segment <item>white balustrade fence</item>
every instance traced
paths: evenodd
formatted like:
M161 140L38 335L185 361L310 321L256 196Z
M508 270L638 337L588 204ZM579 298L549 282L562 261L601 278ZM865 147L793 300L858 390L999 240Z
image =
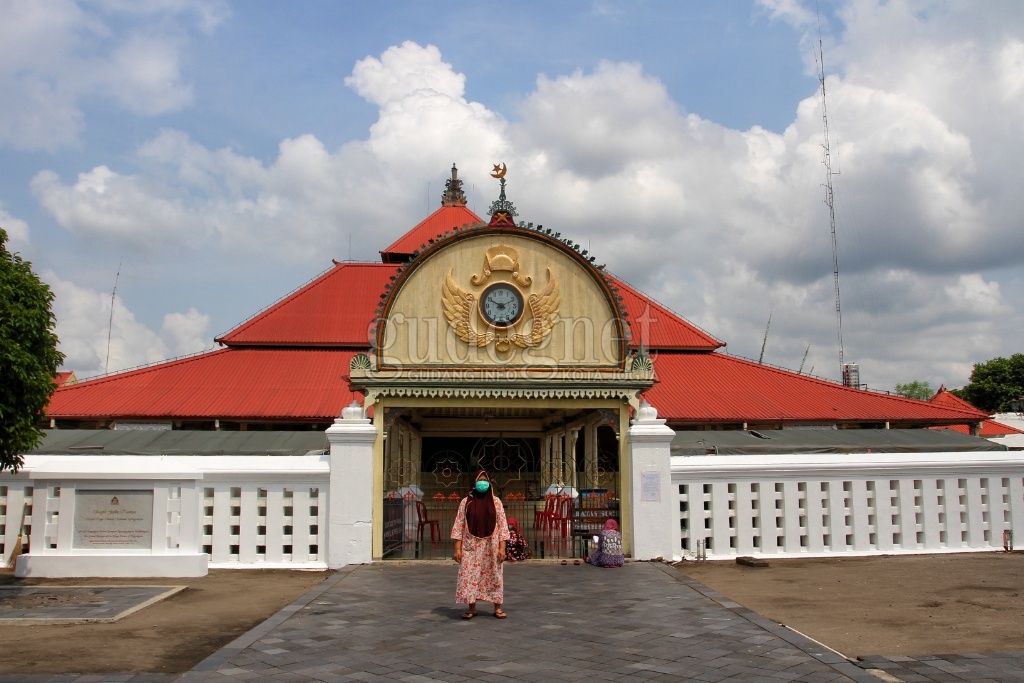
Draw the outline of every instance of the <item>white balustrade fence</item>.
M330 480L328 456L155 456L31 456L19 474L4 473L0 482L0 540L5 564L14 550L19 533L23 535L24 572L42 575L188 575L188 571L205 573L205 567L327 568L327 502ZM83 542L81 525L88 524L84 504L95 505L98 493L103 502L117 498L144 503L145 510L135 517L127 531L108 519L99 544Z
M1001 549L1014 533L1019 548L1024 542L1024 463L1017 454L998 452L963 453L803 454L744 456L676 456L672 458L672 483L678 493L680 550L686 558L704 554L709 559L725 559L740 556L778 556L783 557L979 551Z
M34 487L24 478L16 478L10 475L4 475L3 483L0 483L0 556L3 566L7 564L9 558L14 551L19 534L23 534L27 537L31 530L32 504ZM22 546L28 546L26 541Z
M223 567L239 565L326 567L326 559L325 506L327 481L286 483L277 477L272 481L247 482L237 485L231 481L202 483L201 551L210 555L210 566Z
M22 533L25 539L18 575L63 576L202 575L208 566L319 568L369 560L369 513L352 502L361 495L369 500L370 476L353 477L348 469L331 472L331 456L32 456L23 472L0 476L0 539L5 563ZM1011 536L1024 548L1024 459L1012 452L806 454L673 456L665 494L643 498L644 490L636 494L648 524L671 531L676 557L705 553L709 559L725 559L743 555L785 557L980 551L1002 549ZM146 502L141 547L83 546L75 510L99 495ZM334 552L351 552L351 559L330 560L329 524L344 532L337 535ZM667 440L650 454L649 470L669 456ZM349 459L369 471L369 435L364 454ZM116 544L116 532L103 541Z

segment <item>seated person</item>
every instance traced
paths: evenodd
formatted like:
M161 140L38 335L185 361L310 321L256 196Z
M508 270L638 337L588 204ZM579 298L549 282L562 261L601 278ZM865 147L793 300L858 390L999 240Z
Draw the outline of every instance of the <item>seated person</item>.
M506 544L506 559L511 562L532 559L532 552L527 541L523 537L520 532L517 520L513 517L508 517L508 524L510 537Z
M617 523L614 519L608 519L598 537L598 546L585 561L595 566L608 568L621 567L624 563L624 557L622 549L622 540Z

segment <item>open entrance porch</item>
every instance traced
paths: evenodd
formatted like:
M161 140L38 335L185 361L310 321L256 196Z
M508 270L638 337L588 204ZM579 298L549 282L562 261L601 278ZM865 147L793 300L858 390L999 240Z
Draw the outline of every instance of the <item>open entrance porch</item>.
M622 425L624 411L612 402L563 401L549 407L506 405L473 406L409 405L387 407L383 410L380 501L382 523L377 531L381 560L440 559L452 557L454 548L449 536L461 500L469 491L475 470L486 469L510 519L514 520L533 558L581 558L589 551L591 539L610 517L621 523L626 508L623 504L624 439Z

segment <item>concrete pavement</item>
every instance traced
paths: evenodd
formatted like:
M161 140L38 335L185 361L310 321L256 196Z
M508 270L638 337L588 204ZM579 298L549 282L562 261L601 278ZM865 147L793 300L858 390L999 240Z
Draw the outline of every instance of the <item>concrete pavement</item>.
M494 619L490 604L480 602L476 619L460 619L465 607L454 604L455 567L451 564L382 563L344 568L263 623L181 675L141 674L76 676L0 675L0 683L191 681L446 681L533 682L590 680L609 681L740 681L751 683L858 681L1024 681L1024 653L897 658L869 658L858 665L801 635L735 604L665 564L633 562L618 570L599 569L570 562L566 565L543 562L505 565L507 620Z

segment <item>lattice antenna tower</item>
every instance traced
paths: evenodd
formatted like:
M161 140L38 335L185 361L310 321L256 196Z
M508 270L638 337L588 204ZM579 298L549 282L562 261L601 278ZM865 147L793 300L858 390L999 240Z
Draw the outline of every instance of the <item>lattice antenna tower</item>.
M823 48L820 33L820 17L819 20L819 52L817 56L822 103L823 135L823 164L826 170L825 193L825 203L828 207L829 213L834 274L835 309L836 313L840 376L843 377L844 361L844 348L843 344L839 269L833 187L832 182L832 176L840 174L832 170L826 99L826 89L823 62Z
M106 351L106 356L104 370L104 374L109 373L109 360L112 331L112 323L117 286L118 285L120 272L123 261L123 257L119 260L119 264L111 297L111 307L108 325L108 335Z

